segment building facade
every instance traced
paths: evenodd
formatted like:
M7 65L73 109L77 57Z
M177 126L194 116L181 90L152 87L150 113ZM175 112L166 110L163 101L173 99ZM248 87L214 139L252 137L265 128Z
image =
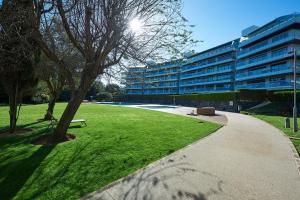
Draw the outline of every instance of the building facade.
M252 26L242 31L242 37L202 52L193 55L181 60L144 67L130 69L126 78L126 90L128 95L188 94L199 93L210 93L234 91L242 89L265 89L269 90L292 89L293 83L293 65L294 61L293 52L295 49L300 52L300 14L293 14L280 17L260 27ZM135 73L135 78L130 75L135 70L140 71ZM296 65L300 65L299 58ZM300 69L296 72L300 75Z

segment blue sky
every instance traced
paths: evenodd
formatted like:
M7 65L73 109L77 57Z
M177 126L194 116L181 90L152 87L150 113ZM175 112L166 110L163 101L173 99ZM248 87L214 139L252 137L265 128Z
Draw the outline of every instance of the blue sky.
M199 40L204 40L204 42L197 45L196 52L210 48L241 36L241 30L253 25L260 26L280 16L296 12L300 12L300 0L183 0L184 4L183 12L185 17L189 20L190 23L196 25L194 29L194 37Z

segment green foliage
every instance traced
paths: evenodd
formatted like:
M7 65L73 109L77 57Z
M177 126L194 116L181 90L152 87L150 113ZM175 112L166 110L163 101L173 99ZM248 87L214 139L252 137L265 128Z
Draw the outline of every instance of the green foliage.
M88 193L96 190L149 164L215 131L221 126L207 122L201 123L196 119L154 111L115 106L107 106L91 104L82 104L75 118L82 118L87 120L88 126L80 128L76 126L70 127L69 132L76 135L76 140L50 146L37 146L30 144L31 140L45 132L49 122L37 122L36 120L43 117L47 105L24 106L20 114L20 126L35 129L30 133L24 135L0 138L0 195L2 200L11 199L78 199ZM2 127L0 129L4 128L2 124L8 125L7 107L0 107L0 119ZM55 109L55 118L60 117L66 105L59 103Z
M179 95L174 95L175 98L179 100L188 100L205 101L227 101L234 100L236 97L236 93L234 92L226 92L224 93L215 93L201 94L197 94Z
M34 95L32 97L32 101L36 104L46 103L48 102L50 97L49 96L49 91L47 86L44 82L40 81L35 89Z
M98 102L102 102L104 101L109 102L113 101L113 95L111 93L107 92L101 92L97 94L96 99Z
M93 97L93 99L97 98L98 94L103 93L105 90L103 83L101 81L95 80L90 89L87 93L85 98L89 100L93 100L90 98Z
M228 92L224 93L214 93L200 94L196 94L176 95L128 95L127 98L129 100L162 100L171 101L175 98L177 100L184 100L203 101L228 101L233 100L237 97L235 96L239 93L233 92Z

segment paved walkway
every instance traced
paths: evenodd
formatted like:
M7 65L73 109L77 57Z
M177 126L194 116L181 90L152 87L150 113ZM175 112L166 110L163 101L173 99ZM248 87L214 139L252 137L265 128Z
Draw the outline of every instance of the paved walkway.
M250 116L232 113L218 112L227 116L228 120L227 125L220 129L215 133L167 157L156 162L132 175L127 177L108 186L85 197L85 199L120 200L178 200L185 199L200 200L213 199L224 200L300 200L300 178L296 164L290 141L277 129L266 123ZM191 112L192 108L153 107L152 109L185 115Z

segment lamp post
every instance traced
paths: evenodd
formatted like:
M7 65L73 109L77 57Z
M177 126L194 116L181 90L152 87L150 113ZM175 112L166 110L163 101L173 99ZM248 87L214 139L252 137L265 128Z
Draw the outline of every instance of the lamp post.
M293 131L296 132L298 131L297 116L297 101L296 97L298 96L296 96L297 84L296 86L297 82L297 70L296 68L297 52L296 48L294 48L293 53L294 60L293 65L293 77L294 83L293 81L294 97L293 116Z

